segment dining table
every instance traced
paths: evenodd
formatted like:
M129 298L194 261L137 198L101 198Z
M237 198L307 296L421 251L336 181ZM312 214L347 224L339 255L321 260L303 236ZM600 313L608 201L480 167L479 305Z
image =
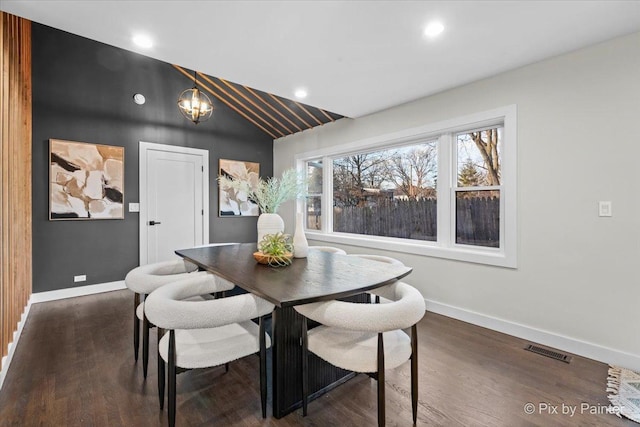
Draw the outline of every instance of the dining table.
M272 362L272 408L274 417L280 418L300 407L302 403L302 353L301 342L303 318L293 307L297 305L337 299L368 304L371 298L366 292L395 282L411 273L412 268L402 265L390 264L354 256L310 250L306 258L294 258L289 266L274 267L256 262L253 256L257 244L250 243L215 245L176 250L177 255L196 265L202 270L211 272L233 283L237 286L269 301L275 305L271 320ZM314 356L309 358L309 400L316 398L353 377L354 373L336 367Z

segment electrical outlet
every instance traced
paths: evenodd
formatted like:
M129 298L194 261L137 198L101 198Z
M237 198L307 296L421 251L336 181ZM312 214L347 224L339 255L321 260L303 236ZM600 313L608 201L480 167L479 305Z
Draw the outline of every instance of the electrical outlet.
M83 282L87 280L86 275L76 275L78 276L74 276L74 282Z

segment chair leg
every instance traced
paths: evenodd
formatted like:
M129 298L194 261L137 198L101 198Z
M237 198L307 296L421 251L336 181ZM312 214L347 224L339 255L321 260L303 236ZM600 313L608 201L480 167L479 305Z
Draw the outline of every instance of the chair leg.
M158 348L157 357L158 379L158 394L159 398L160 408L162 410L164 406L165 378L165 363L160 354L159 349L159 344L164 332L162 328L157 328L157 336Z
M140 322L137 316L136 311L138 306L140 302L140 296L138 293L134 293L134 307L133 311L134 323L133 321L134 328L133 332L134 348L134 356L136 363L138 359L139 350L140 332Z
M261 399L262 419L266 418L267 385L266 374L266 348L265 327L264 316L259 317L259 330L260 336L259 340L260 350L260 387Z
M303 316L302 321L302 359L301 363L302 367L302 394L303 412L303 416L307 416L308 396L308 391L309 387L308 382L308 343L307 322L307 318Z
M378 426L383 427L385 424L385 420L386 416L385 411L385 378L384 357L384 353L383 334L378 332L378 342L377 365L378 370L377 374L377 378L378 384L377 383L378 405Z
M170 427L175 427L176 411L176 376L175 331L170 329L168 356L168 421Z
M418 392L418 357L417 330L417 326L414 324L411 328L411 345L412 349L411 358L411 384L412 406L413 424L415 425L417 421L417 414Z
M143 314L143 332L142 330L143 336L143 375L146 380L147 377L148 368L149 350L149 334L150 324L145 314ZM147 296L145 295L145 301Z

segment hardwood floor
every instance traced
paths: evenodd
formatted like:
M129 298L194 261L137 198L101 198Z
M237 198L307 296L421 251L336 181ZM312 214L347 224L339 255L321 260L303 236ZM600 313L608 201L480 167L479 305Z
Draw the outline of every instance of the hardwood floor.
M156 388L156 355L151 351L147 381L143 380L141 363L134 364L132 341L132 294L126 290L33 305L0 395L0 426L167 426L166 411L159 411ZM418 426L636 426L633 422L605 413L608 402L605 391L607 365L576 356L569 365L524 350L526 341L428 312L418 326L419 340L420 391L418 415ZM376 424L376 383L366 375L360 375L311 403L308 416L303 418L299 410L281 419L261 418L258 378L258 357L249 357L233 363L228 374L221 368L186 372L178 376L177 426L371 426ZM386 371L386 421L389 426L411 426L410 372L408 363L397 369ZM527 402L533 402L536 414L527 415L523 409ZM562 414L564 404L565 412L575 408L575 415ZM154 328L150 348L156 349ZM538 411L544 403L550 405L546 411ZM554 405L558 414L551 413Z

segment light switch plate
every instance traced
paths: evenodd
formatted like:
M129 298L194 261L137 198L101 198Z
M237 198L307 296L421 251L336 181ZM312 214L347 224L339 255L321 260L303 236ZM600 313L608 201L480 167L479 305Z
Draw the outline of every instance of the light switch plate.
M140 212L140 207L139 203L129 203L129 212Z
M610 201L600 201L599 204L599 216L602 217L611 217L612 215L612 202Z

